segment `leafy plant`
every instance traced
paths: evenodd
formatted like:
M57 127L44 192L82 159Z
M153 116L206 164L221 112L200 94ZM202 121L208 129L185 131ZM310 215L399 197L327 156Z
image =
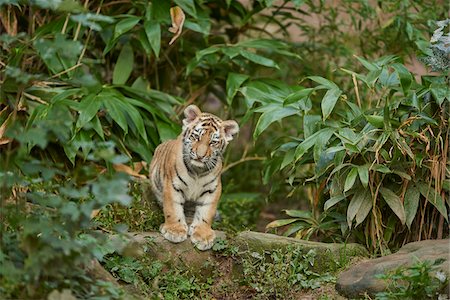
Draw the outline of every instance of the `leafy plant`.
M445 195L449 172L445 164L448 145L448 107L450 99L447 88L448 78L444 76L424 76L421 83L416 82L412 74L391 55L372 62L358 57L359 62L367 69L367 73L357 73L345 69L341 71L350 75L354 83L354 95L348 95L332 81L321 77L313 76L308 78L320 85L313 88L303 88L298 91L274 87L275 92L282 93L278 99L262 100L249 95L246 88L242 92L249 99L254 99L260 103L259 111L265 111L257 123L273 118L280 111L292 110L292 114L301 115L304 128L303 139L294 138L278 147L266 172L266 178L270 178L277 170L287 169L290 183L297 187L306 182L317 182L319 196L323 193L330 196L323 204L323 210L346 214L346 221L340 220L344 232L363 223L365 239L369 247L382 250L396 240L416 240L424 236L429 239L432 234L442 238L448 219ZM291 234L299 230L300 237L306 226L311 234L318 224L308 212L291 211L287 213L300 218L270 223L268 228L291 224L286 233ZM417 216L425 214L431 219L437 213L441 220L439 226L428 225ZM322 115L311 114L311 102L317 97L321 100ZM314 163L314 171L307 174L298 171L300 167ZM392 235L405 225L412 234ZM320 196L313 202L315 208L319 205ZM331 223L322 218L324 227ZM364 83L361 88L358 81ZM342 110L342 104L347 108Z
M392 272L379 275L378 278L385 280L388 284L388 291L382 292L376 294L376 299L384 300L393 299L437 299L440 293L444 291L444 288L448 282L448 279L446 274L440 271L433 271L433 267L442 263L442 261L436 260L435 262L425 261L417 261L414 265L407 267L399 268Z
M310 268L314 265L315 253L312 249L306 253L299 247L291 247L284 250L277 250L270 252L269 251L260 253L256 252L249 253L247 258L242 258L242 264L244 276L243 283L253 288L259 297L265 298L272 297L285 297L287 292L302 289L314 289L320 287L321 284L335 281L335 277L330 274L320 274L313 272ZM266 284L270 281L270 285Z

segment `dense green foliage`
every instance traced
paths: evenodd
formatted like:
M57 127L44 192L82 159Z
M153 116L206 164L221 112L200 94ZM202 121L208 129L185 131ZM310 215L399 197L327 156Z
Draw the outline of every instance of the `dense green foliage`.
M53 290L70 289L78 298L119 297L122 292L108 284L90 279L85 270L90 261L119 250L97 229L124 230L118 223L127 223L132 230L145 230L156 225L145 220L147 206L135 194L129 177L115 170L145 178L145 162L150 162L156 145L180 133L179 116L184 106L193 102L225 119L236 118L242 127L239 139L231 144L225 160L222 228L234 231L252 227L264 201L254 199L267 193L268 202L293 198L301 209L285 211L292 218L271 223L269 228L285 226L283 234L325 240L359 240L376 252L389 251L407 241L448 236L449 166L447 161L449 136L448 20L444 22L449 6L438 1L342 1L337 6L321 1L250 1L244 5L238 1L177 0L173 1L42 1L0 0L0 173L1 205L0 298L43 298ZM172 43L170 8L177 4L187 15L181 35ZM424 66L411 70L417 56L435 73L427 72Z

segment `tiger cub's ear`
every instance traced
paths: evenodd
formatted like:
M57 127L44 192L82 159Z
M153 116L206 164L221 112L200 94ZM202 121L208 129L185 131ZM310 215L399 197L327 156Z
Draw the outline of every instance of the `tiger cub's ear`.
M186 107L184 111L185 119L183 119L183 125L185 126L189 124L197 118L201 113L200 109L195 105L188 105L190 106Z
M223 121L222 125L223 125L225 136L225 140L228 142L232 140L233 139L233 135L237 134L239 131L239 126L236 121L232 120L226 120L228 121Z

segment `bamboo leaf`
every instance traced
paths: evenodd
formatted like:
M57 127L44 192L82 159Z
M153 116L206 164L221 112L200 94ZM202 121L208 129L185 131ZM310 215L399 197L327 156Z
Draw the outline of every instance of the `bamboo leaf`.
M446 207L444 201L439 193L436 192L435 189L422 182L417 183L417 185L421 194L440 212L447 221L448 222L447 208Z
M326 93L322 100L321 105L322 110L323 120L326 120L328 118L335 106L337 101L342 93L342 91L338 89L331 89L326 92Z
M297 221L299 220L294 218L292 219L282 219L273 221L266 225L266 229L274 228L279 227L281 227L292 223Z
M358 174L361 182L364 187L366 187L368 186L369 178L369 165L367 164L365 165L361 165L357 167L358 171Z
M406 220L406 224L409 229L416 215L419 203L420 196L420 192L417 187L412 184L408 187L408 188L405 194L404 199L404 203Z
M400 220L402 225L404 225L406 221L405 210L400 198L392 191L390 189L382 187L380 190L381 195L382 195L386 202L392 210L397 216Z
M344 188L344 192L346 192L352 188L355 182L356 178L358 174L358 168L354 166L350 171L347 176L345 181Z
M227 79L226 83L227 101L228 105L231 105L234 98L237 92L240 87L249 77L248 75L242 74L233 73L229 73Z
M156 57L158 58L159 56L161 44L161 32L160 25L158 22L152 21L145 21L144 24L144 28L146 35L148 41Z
M133 49L129 43L126 43L122 49L117 60L113 73L113 84L125 84L130 76L133 69L134 59Z
M373 204L372 198L370 192L368 192L367 189L364 193L364 197L363 197L361 205L356 215L355 221L356 220L356 226L360 224L364 221L371 210L372 210Z

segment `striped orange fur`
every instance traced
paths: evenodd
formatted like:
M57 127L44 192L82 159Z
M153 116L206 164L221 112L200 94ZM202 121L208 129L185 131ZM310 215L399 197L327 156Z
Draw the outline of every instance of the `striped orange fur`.
M223 121L215 115L201 112L197 106L191 105L185 109L182 132L177 139L164 142L156 148L150 167L150 178L153 192L163 207L165 221L161 226L160 231L167 240L177 243L186 240L188 236L196 247L201 250L206 250L211 248L214 242L215 234L211 227L216 211L221 192L221 185L222 155L226 147L233 137L239 130L238 124L233 120ZM195 207L195 211L192 221L188 226L185 211L189 205Z

